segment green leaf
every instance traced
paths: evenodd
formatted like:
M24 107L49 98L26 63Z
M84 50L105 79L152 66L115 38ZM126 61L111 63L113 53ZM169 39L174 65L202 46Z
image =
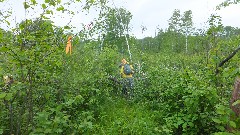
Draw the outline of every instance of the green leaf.
M13 98L13 94L11 93L7 93L6 97L4 98L7 100L11 100Z
M176 123L173 124L175 128L178 128L178 124Z
M7 52L9 49L6 47L4 46L0 48L0 52Z
M62 6L59 7L55 10L59 11L63 11L64 9L64 7Z
M51 133L52 131L52 129L48 128L46 129L45 129L44 133Z
M23 2L24 8L26 9L30 7L27 2Z
M236 123L234 121L230 121L229 123L231 127L236 128Z
M63 132L63 130L59 128L55 130L57 131L55 132L59 133Z
M177 124L180 125L185 122L182 120L178 120Z
M45 19L49 19L49 18L43 15L42 18Z
M0 99L4 98L7 94L8 93L1 93L0 95Z
M194 124L191 122L188 123L188 124L190 127L194 127Z
M46 93L45 98L48 100L50 96L50 94L48 93Z
M21 30L22 30L26 27L22 24L21 23L19 27L20 29Z
M53 11L52 10L48 10L47 9L46 14L53 14Z
M6 20L5 21L9 26L10 24L10 22Z
M42 8L45 9L48 7L44 4L42 4Z
M218 113L216 114L226 114L225 108L227 108L225 106L221 105L220 104L217 108L216 112Z
M224 131L225 129L225 127L223 126L216 126L218 130L219 128L220 131Z
M240 100L235 101L232 105L233 106L238 105L236 104L240 104Z
M57 0L57 3L60 4L61 2L61 0Z
M236 134L225 132L217 132L212 135L236 135ZM223 129L223 131L224 131L224 130Z
M211 119L216 123L220 124L221 122L222 124L221 120L215 118Z
M64 29L70 29L70 27L68 26L64 26Z
M184 123L182 127L185 129L187 127L187 123Z
M35 5L37 4L36 0L31 0L31 2L34 6Z

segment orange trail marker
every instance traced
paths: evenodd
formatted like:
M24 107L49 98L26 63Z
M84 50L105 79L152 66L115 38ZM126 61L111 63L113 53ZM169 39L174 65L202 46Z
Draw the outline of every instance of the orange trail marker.
M68 39L66 49L66 53L67 55L69 51L71 56L72 48L71 42L72 36L69 36Z

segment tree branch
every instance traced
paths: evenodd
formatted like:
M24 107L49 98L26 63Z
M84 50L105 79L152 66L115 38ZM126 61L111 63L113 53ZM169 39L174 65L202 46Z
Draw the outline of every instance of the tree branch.
M218 74L219 72L219 67L221 67L228 61L240 50L240 45L237 49L232 52L229 56L219 63L216 69L216 72L214 73Z

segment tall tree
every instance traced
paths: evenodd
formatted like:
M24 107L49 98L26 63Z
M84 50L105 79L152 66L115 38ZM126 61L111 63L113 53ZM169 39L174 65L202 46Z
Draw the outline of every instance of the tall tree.
M131 30L129 25L132 18L132 14L130 12L123 8L113 8L109 7L105 9L107 10L103 12L99 15L99 20L101 21L97 23L98 27L98 28L102 29L100 30L105 36L104 38L105 42L103 43L107 44L112 45L117 45L121 48L119 45L121 45L124 40L125 40L124 35L129 34L127 33Z
M177 32L177 37L178 39L179 35L178 33L180 32L181 24L181 16L180 11L179 9L175 9L172 16L168 21L169 26L168 30L174 32L173 34L175 34L172 36L176 38L176 34ZM173 42L172 43L172 49L174 49L174 45L175 46ZM179 45L179 42L177 42L177 45Z
M220 62L219 49L220 48L218 42L219 44L220 37L219 39L220 35L221 31L222 33L223 28L222 21L221 17L216 15L212 14L209 19L209 24L210 28L208 29L207 34L209 41L210 44L208 45L207 50L207 64L210 57L211 56L215 57L214 58L213 60L215 67L216 72L219 72L217 71L218 69L218 63ZM216 84L218 85L218 80L216 80Z
M233 27L229 26L225 26L223 29L223 36L227 38L229 38L234 35L237 35L235 31L237 30Z
M181 18L181 23L182 21L181 25L181 29L183 33L185 36L186 41L185 44L186 54L188 51L188 39L189 33L190 35L193 29L192 15L192 11L190 10L187 11L185 11Z
M54 36L54 32L52 22L48 20L43 20L42 18L38 18L34 20L28 20L22 21L19 25L20 31L18 36L18 40L20 41L22 48L25 47L31 47L37 45L41 45L41 44L46 42L47 41L48 43L52 43L53 40L52 40Z
M177 31L178 32L180 30L181 26L181 20L180 16L181 18L180 10L179 9L175 9L172 16L168 21L169 26L169 30L173 31Z

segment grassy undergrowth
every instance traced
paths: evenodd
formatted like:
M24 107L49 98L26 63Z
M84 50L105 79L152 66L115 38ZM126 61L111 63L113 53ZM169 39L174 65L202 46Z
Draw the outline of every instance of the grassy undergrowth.
M101 107L101 111L99 117L99 122L97 128L98 133L97 134L145 134L156 134L156 128L155 128L157 123L154 120L154 112L149 111L145 106L134 102L135 101L131 101L118 97L115 98L107 102Z

